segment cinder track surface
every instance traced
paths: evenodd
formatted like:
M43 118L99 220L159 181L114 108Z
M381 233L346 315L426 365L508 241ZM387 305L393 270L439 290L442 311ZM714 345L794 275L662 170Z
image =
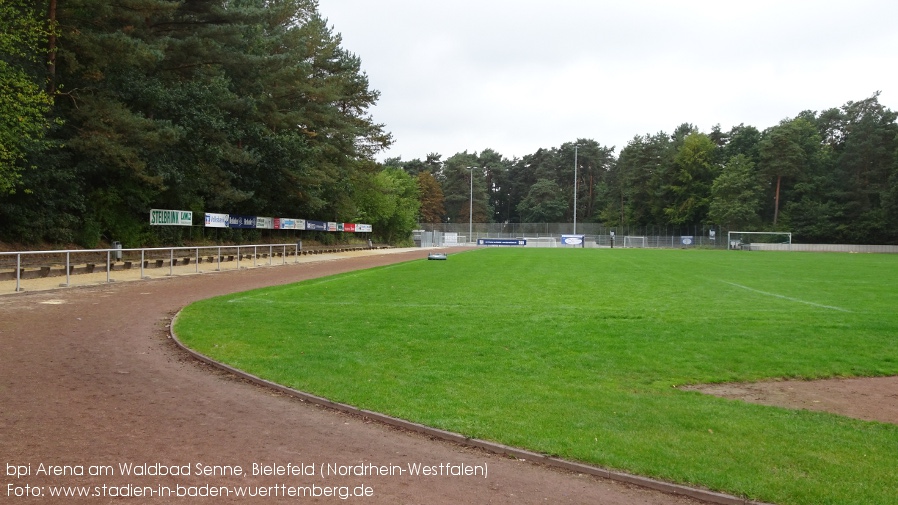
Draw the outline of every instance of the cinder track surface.
M301 264L21 293L0 296L0 490L1 503L311 503L428 504L485 503L501 504L572 503L614 505L697 503L689 499L553 469L439 441L308 404L246 382L202 364L175 347L167 334L171 317L182 307L198 299L426 257L427 250L387 254L350 255L330 260L325 256ZM322 465L361 468L354 465L438 466L444 464L487 467L488 477L390 475L310 476L252 476L253 464L314 464L317 475ZM287 494L292 486L348 487L351 492L365 485L374 495L343 500L338 497L299 498L270 495ZM192 498L175 496L179 486L195 486L191 492L215 492L219 486L265 488L267 496L252 498L224 497ZM191 476L122 476L120 464L148 465L151 473L160 466L190 465ZM197 476L198 465L241 466L246 476ZM86 486L93 496L84 498L50 498L50 486ZM86 475L41 475L41 465L68 465L69 473L82 470ZM143 493L170 491L173 495L114 498L109 494L134 492L144 485ZM91 465L111 465L112 475L89 476ZM41 490L42 498L8 496L26 491ZM18 466L31 475L9 475Z

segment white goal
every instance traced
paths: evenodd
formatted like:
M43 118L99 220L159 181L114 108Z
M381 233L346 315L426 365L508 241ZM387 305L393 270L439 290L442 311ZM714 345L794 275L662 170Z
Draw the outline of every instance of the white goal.
M728 249L733 250L791 250L792 240L792 232L756 232L730 231L728 234Z
M526 247L544 247L549 248L556 247L556 239L553 237L523 237L524 240L526 240Z
M623 248L645 248L645 236L630 236L628 235L623 237Z

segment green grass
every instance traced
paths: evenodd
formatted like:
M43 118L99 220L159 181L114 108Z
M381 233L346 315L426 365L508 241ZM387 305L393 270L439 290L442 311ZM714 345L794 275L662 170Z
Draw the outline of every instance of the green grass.
M753 405L677 389L674 385L783 378L898 375L898 256L759 252L556 249L489 249L449 256L449 261L418 261L201 301L186 308L177 322L176 333L194 349L262 377L338 401L468 435L608 467L780 504L894 504L898 482L898 426L857 420L830 414Z

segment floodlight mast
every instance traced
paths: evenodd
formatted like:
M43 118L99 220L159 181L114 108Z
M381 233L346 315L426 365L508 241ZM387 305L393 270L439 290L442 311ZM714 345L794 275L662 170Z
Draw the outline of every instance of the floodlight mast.
M574 193L573 224L573 234L577 234L577 203L578 181L578 149L579 145L575 144L574 173Z
M469 211L469 229L468 242L470 242L473 236L472 230L473 204L473 170L479 167L466 167L470 173L470 188Z

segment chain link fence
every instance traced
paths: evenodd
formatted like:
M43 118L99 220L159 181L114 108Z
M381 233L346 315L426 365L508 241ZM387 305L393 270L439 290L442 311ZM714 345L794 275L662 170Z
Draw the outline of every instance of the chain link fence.
M584 247L630 247L663 248L699 247L726 248L726 236L721 237L715 228L699 226L683 226L609 227L594 223L562 223L420 223L414 237L416 244L425 247L439 247L476 244L479 239L528 239L527 247L550 247L559 245L562 235L585 235Z

